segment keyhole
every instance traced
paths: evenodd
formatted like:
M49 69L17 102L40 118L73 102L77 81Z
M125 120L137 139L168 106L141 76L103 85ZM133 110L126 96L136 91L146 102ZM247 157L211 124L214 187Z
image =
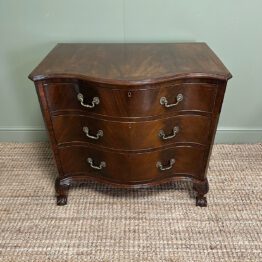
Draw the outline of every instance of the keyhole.
M129 99L132 95L130 91L129 90L128 94Z

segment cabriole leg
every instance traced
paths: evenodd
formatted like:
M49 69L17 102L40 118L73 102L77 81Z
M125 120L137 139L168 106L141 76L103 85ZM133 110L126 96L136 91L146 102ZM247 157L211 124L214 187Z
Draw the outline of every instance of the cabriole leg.
M193 185L193 189L197 192L196 199L196 206L205 207L207 206L207 200L205 196L204 198L205 193L206 195L209 189L208 181L207 179L204 181L194 182Z
M57 205L62 206L67 204L67 199L69 187L69 184L64 182L64 181L58 178L56 179L55 188L57 196Z

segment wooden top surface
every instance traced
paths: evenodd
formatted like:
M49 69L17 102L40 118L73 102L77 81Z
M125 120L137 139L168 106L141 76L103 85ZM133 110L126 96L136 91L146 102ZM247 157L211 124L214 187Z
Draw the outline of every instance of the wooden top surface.
M57 78L75 78L103 83L118 84L135 84L152 83L187 77L202 77L215 78L223 80L227 80L232 77L230 73L223 64L208 46L204 43L183 43L149 44L102 44L62 43L57 45L33 71L28 77L33 81L56 77Z

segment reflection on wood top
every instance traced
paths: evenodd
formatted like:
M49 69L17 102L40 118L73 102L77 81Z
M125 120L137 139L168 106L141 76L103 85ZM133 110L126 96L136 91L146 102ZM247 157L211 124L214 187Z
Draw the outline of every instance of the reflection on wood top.
M75 78L103 83L116 84L126 84L130 85L134 84L153 83L186 77L200 77L215 78L223 80L227 80L232 77L230 73L219 59L205 43L170 43L148 44L100 44L70 43L62 43L57 45L33 71L29 76L31 80L35 81L54 77L59 78Z

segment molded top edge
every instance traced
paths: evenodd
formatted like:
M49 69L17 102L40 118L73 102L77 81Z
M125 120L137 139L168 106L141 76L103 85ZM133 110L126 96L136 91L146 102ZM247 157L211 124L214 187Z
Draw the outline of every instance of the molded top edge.
M32 72L29 77L32 81L36 81L53 78L72 78L108 84L112 84L133 85L155 83L184 78L208 78L228 81L232 76L228 70L210 48L204 43L177 43L155 44L75 44L58 44Z
M183 73L172 76L165 76L157 78L148 79L140 80L133 80L103 79L88 77L84 75L70 74L59 74L41 75L33 76L29 75L28 78L33 81L37 81L53 79L63 79L63 78L67 79L71 78L72 79L87 81L104 84L117 85L133 85L154 84L175 80L186 78L197 78L214 79L227 81L233 77L230 73L227 76L214 74L209 74L209 75L201 73L188 73L182 74Z

